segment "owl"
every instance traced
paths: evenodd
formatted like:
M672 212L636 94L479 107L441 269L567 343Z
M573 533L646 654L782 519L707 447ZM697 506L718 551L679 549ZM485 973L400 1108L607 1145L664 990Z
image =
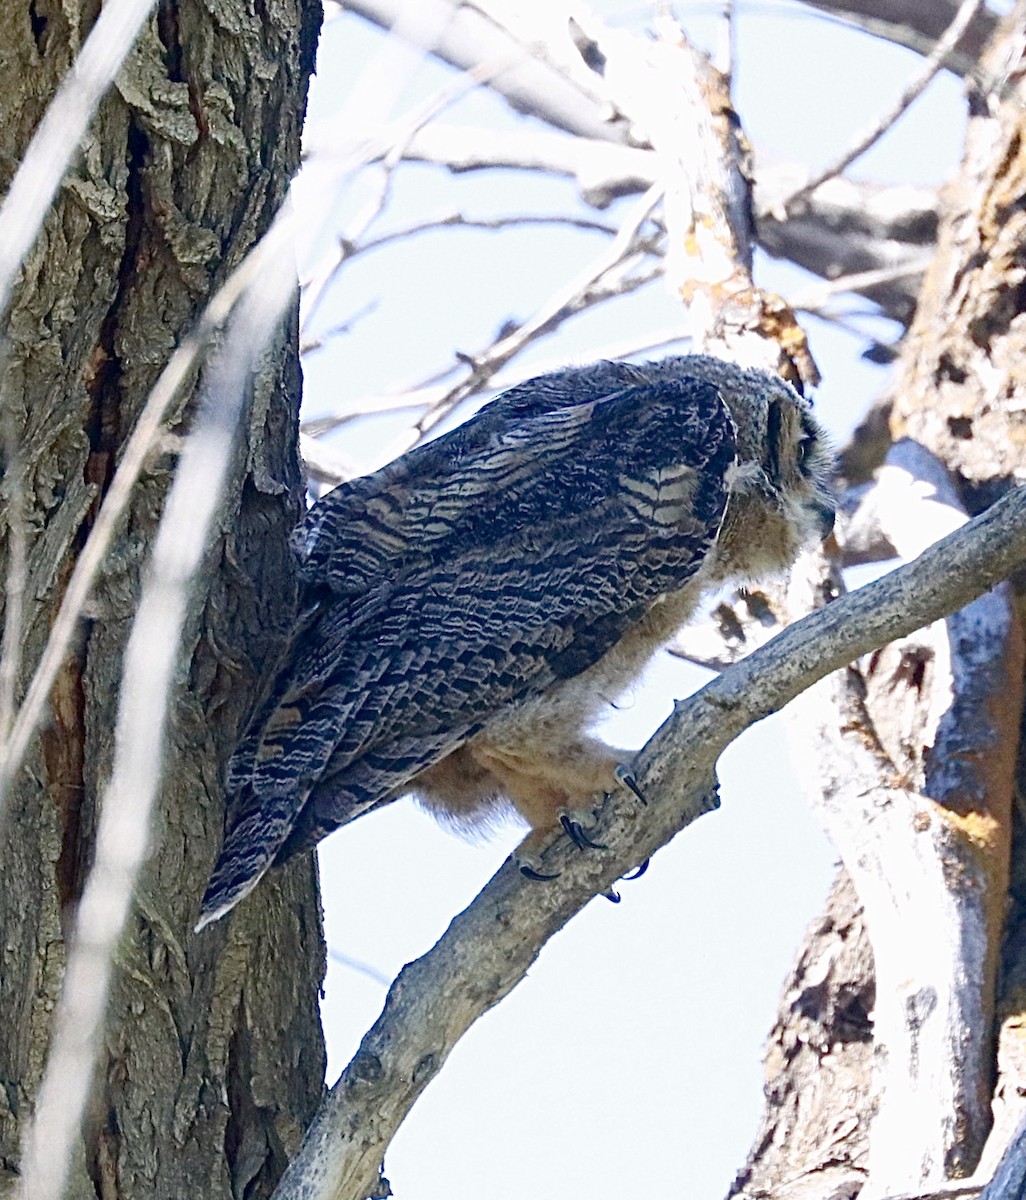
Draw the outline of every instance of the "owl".
M251 890L267 870L310 848L335 828L406 793L457 827L474 826L512 808L531 829L516 856L526 874L535 874L535 852L561 824L585 846L579 813L615 786L625 755L589 735L589 726L687 619L704 593L728 582L750 582L788 567L803 546L831 529L835 507L826 486L831 460L806 400L773 374L695 354L642 365L608 361L540 376L495 398L463 425L371 474L342 485L311 508L292 536L303 590L299 613L284 664L232 758L228 769L226 835L202 905L199 928L223 915Z

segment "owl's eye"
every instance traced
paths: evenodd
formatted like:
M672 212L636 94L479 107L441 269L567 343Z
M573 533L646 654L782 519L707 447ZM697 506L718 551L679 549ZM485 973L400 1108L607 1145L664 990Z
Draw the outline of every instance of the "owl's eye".
M769 402L767 413L766 451L766 468L768 477L775 482L779 482L780 472L780 455L783 418L780 401L774 399Z

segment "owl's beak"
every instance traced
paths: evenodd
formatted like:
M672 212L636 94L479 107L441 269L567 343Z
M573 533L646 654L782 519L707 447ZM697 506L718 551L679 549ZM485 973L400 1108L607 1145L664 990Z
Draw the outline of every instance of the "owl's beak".
M817 519L819 532L821 540L825 540L830 536L834 529L836 513L835 505L831 502L816 501L812 506Z

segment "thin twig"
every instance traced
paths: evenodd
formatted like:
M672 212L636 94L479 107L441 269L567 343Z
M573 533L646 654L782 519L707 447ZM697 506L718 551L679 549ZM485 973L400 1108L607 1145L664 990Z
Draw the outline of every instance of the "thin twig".
M453 412L458 405L472 396L494 390L494 376L500 368L533 343L555 331L567 320L606 301L627 295L663 277L662 266L654 267L645 272L630 274L636 264L628 260L619 272L610 271L608 279L600 280L570 299L566 305L553 311L543 323L534 324L533 319L524 326L519 326L492 345L482 357L460 355L462 362L470 364L470 374L459 384L454 386L438 401L430 406L414 425L390 443L379 459L383 464L416 445Z
M818 312L832 297L849 292L859 292L902 279L922 274L932 260L933 255L898 265L857 272L818 282L790 295L789 302L795 310Z
M983 5L983 0L963 0L954 18L925 61L921 70L905 88L894 105L859 136L844 154L783 201L783 210L788 211L828 180L841 174L883 136L921 93L943 67L947 58Z
M394 173L411 141L418 132L467 93L505 71L511 63L507 55L478 65L460 76L448 86L439 90L377 139L378 149L374 151L370 139L359 154L364 164L380 157L379 171L380 180L376 195L370 198L350 223L345 234L338 239L334 255L302 285L303 307L302 330L308 326L341 268L351 256L353 249L386 209L391 193ZM307 170L317 162L316 155L311 155L307 162Z
M505 334L479 356L460 356L460 361L445 370L446 377L470 361L471 374L459 383L448 387L421 387L407 393L359 400L344 413L313 419L302 427L305 437L321 436L361 416L418 408L425 409L420 418L363 466L366 472L385 464L420 441L461 403L474 395L493 393L565 364L565 359L548 367L538 363L531 371L498 377L497 373L504 364L534 341L550 333L571 317L604 302L629 294L662 277L662 267L654 267L647 272L601 281L572 299L565 307L553 313L545 324L532 327L513 350L508 349L512 335ZM625 357L668 342L682 341L688 335L677 329L666 337L616 345L607 357ZM354 471L336 473L318 461L314 473L321 482L337 483L353 477ZM504 358L492 357L500 344L508 347ZM630 269L634 266L629 260L624 269Z
M412 426L387 449L388 458L396 457L418 442L460 403L478 390L494 373L539 336L552 331L569 315L574 314L603 293L600 287L604 277L620 273L612 291L606 290L605 296L620 294L662 275L662 267L647 276L625 279L622 273L651 250L641 237L641 229L663 196L662 184L654 184L631 210L613 241L580 273L560 288L540 306L533 316L497 341L483 354L472 358L470 372L464 380L453 387Z
M300 340L299 352L302 357L311 354L328 345L332 339L352 333L358 323L366 317L374 313L378 306L377 300L371 300L343 320L338 321L322 334L308 340Z
M460 213L453 213L446 216L413 224L366 241L351 250L350 256L375 250L421 233L453 228L496 230L522 226L541 226L554 225L607 234L613 237L617 232L617 227L609 223L570 214L523 214L486 218L469 218Z
M322 267L312 279L300 285L304 292L304 311L303 332L307 329L328 288L337 280L342 267L352 262L357 258L405 241L421 234L453 229L497 231L516 227L557 226L614 235L617 228L606 223L566 214L528 214L491 218L469 218L460 213L453 213L443 217L418 222L362 242L354 241L348 231L337 239L335 252L329 268ZM353 321L347 321L320 336L303 341L300 348L301 355L323 347L329 337L349 331ZM314 300L307 302L305 289L310 289Z

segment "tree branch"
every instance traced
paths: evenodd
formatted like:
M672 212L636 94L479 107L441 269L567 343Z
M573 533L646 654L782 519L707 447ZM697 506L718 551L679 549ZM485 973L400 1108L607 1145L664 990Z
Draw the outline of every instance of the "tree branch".
M951 23L958 8L958 0L935 0L927 5L918 0L802 0L806 5L871 34L924 54L929 52ZM984 49L994 33L999 18L985 7L975 15L944 63L946 68L959 75L972 76Z
M382 1014L326 1100L275 1194L277 1200L359 1200L377 1188L382 1160L392 1135L467 1028L518 984L547 941L595 896L653 853L689 823L715 805L715 764L721 753L745 728L780 708L813 683L861 655L961 607L988 590L1026 559L1026 489L1013 490L980 516L926 551L914 562L808 616L681 704L638 756L634 767L647 804L644 808L620 794L609 797L599 808L597 832L610 851L582 853L560 837L544 851L545 866L562 873L544 885L526 880L507 862L428 954L406 967L392 986Z
M345 7L369 21L421 47L448 64L466 70L486 60L499 57L507 58L511 66L489 85L518 112L528 112L555 127L580 136L621 143L629 141L627 122L613 116L603 104L600 89L585 86L588 74L574 48L567 29L562 29L564 49L577 59L581 69L571 76L566 59L552 61L555 38L527 41L479 5L460 4L452 0L420 0L417 22L403 20L405 6L402 0L345 0Z
M962 0L949 25L930 52L921 69L906 86L894 104L868 128L860 132L852 144L833 162L800 187L783 202L784 210L797 209L803 201L829 179L839 176L881 138L894 125L913 102L926 89L983 6L982 0Z

